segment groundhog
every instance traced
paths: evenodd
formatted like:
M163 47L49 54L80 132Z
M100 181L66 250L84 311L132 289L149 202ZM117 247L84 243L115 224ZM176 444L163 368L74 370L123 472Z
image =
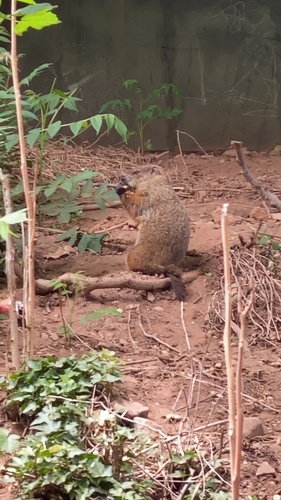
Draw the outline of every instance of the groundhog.
M177 299L181 301L185 299L185 288L181 278L181 265L185 257L190 235L190 222L185 208L181 201L170 184L162 168L158 166L144 165L120 178L120 185L116 186L116 191L119 196L124 207L138 228L138 233L135 245L127 254L127 268L132 271L139 271L145 274L163 274L171 279L171 284Z

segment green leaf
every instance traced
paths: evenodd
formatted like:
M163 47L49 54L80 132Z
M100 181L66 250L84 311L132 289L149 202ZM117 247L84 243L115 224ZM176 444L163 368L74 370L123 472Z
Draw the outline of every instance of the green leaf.
M84 120L80 120L76 122L73 122L70 124L69 125L71 131L74 137L78 135L81 130L82 129Z
M276 251L281 251L281 246L278 242L274 241L272 243L272 249Z
M89 321L93 320L96 321L105 316L112 316L123 317L123 313L114 308L105 308L96 311L85 314L81 319L81 324L86 325Z
M132 89L138 90L140 91L142 90L139 85L138 81L135 79L128 79L122 83L127 90Z
M69 245L73 246L74 245L76 241L78 236L78 232L76 227L74 227L64 232L58 236L57 240L59 241L63 241L68 240Z
M8 214L4 216L0 219L1 221L11 225L13 224L17 224L23 222L27 220L27 216L26 214L27 210L28 209L24 208L10 214Z
M18 134L9 134L6 139L6 143L5 144L7 152L9 152L13 147L17 145L19 141L19 137Z
M35 129L32 129L32 130L28 132L26 139L27 143L30 148L33 148L34 145L39 138L41 131L40 127Z
M125 142L127 142L128 132L128 130L126 126L121 120L116 117L115 120L114 125L117 132L121 137L124 141Z
M63 175L58 175L55 180L51 182L51 183L44 191L44 195L48 198L54 193L59 185L61 185L65 178Z
M60 186L60 188L64 190L69 193L71 192L73 185L72 178L66 178L62 183Z
M11 453L15 451L19 446L19 442L20 436L13 434L9 434L8 430L4 428L0 428L0 451L8 453Z
M58 133L61 128L62 122L59 120L49 125L47 129L48 134L51 139Z
M269 236L264 234L263 236L262 234L259 240L259 244L261 245L265 245L267 244L271 241L271 237Z
M104 118L106 123L108 132L113 128L115 121L115 116L112 114L107 114L103 115Z
M21 85L29 85L31 81L32 80L37 76L44 70L52 66L52 63L45 63L41 65L40 65L34 69L31 73L20 82Z
M30 14L34 14L44 9L47 10L51 10L55 7L48 3L43 3L37 4L32 2L32 4L26 7L23 7L16 10L15 15L17 16L21 16Z
M88 179L83 185L81 189L81 196L85 198L86 197L91 196L93 192L93 186L92 179Z
M100 173L98 172L87 170L85 171L80 172L72 177L72 179L73 183L78 182L84 181L85 180L92 179L92 178L100 175Z
M83 234L83 235L78 245L78 251L82 253L83 252L87 249L90 249L97 253L101 253L101 243L102 239L106 236L106 233L103 233L95 235Z
M99 114L90 118L90 122L92 126L95 130L97 135L99 134L102 124L102 116Z
M80 101L80 99L76 97L72 96L68 96L66 100L63 105L63 107L72 111L73 111L77 112L78 110L76 103L78 101Z
M15 28L15 31L18 36L20 36L30 28L37 29L35 30L40 30L48 26L59 24L61 22L58 18L54 13L47 10L42 10L38 12L28 15L24 15L21 19L17 24Z
M8 237L9 233L9 228L8 224L4 222L0 219L0 235L3 240L6 241Z
M71 214L67 212L63 212L63 210L58 216L58 222L61 224L69 223L71 219Z

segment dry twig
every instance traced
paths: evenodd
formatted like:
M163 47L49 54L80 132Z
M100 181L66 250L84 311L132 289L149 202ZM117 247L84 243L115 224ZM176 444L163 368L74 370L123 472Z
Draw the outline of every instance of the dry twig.
M278 209L279 212L281 212L281 202L279 198L274 194L260 184L252 173L248 168L245 163L243 151L242 146L242 142L236 141L230 141L234 148L236 152L237 158L242 170L242 172L247 181L251 183L252 185L266 201L268 201L270 205Z

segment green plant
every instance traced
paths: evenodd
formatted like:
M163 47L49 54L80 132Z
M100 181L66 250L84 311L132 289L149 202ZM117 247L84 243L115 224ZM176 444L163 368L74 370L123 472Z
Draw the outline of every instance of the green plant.
M19 439L21 437L15 434L11 434L8 430L4 428L0 428L0 452L5 453L11 453L17 450L20 446Z
M15 479L20 487L22 500L46 493L55 495L56 498L82 499L97 498L128 500L140 500L146 498L145 492L150 485L135 478L129 460L129 455L135 456L137 448L135 432L118 424L114 414L105 409L113 384L121 380L119 364L112 352L105 350L98 353L93 352L79 359L73 357L58 359L52 357L34 361L28 360L22 370L11 375L7 385L8 395L5 411L18 417L30 426L32 432L11 460L6 469L8 480Z
M113 127L125 142L127 135L127 129L124 123L118 118L112 114L98 114L81 120L63 124L59 117L60 113L64 108L76 113L78 112L77 104L80 99L74 96L75 90L71 92L65 92L55 87L55 79L48 94L38 94L31 90L25 90L26 101L31 111L38 117L39 127L31 129L28 133L26 139L28 145L32 148L37 144L39 149L39 175L41 179L43 170L45 166L44 157L44 152L47 142L59 134L63 129L68 128L70 132L68 135L68 140L73 139L91 127L95 130L96 134L100 134L101 128L104 123L108 134Z
M98 186L93 186L93 178L101 174L97 172L86 170L75 175L69 176L57 174L55 179L49 184L45 183L37 187L37 193L41 193L41 204L39 208L42 220L46 217L53 218L61 225L69 223L74 218L79 218L82 212L81 208L81 199L91 198L98 206L103 211L105 211L107 201L116 201L118 198L114 190L108 188L108 181L103 182ZM78 227L74 226L68 229L58 236L58 241L66 241L72 246L76 245L79 252L83 252L88 249L97 253L101 253L101 242L107 233L92 234L82 233ZM23 183L20 181L11 191L12 199L17 203L23 195Z
M276 241L273 236L262 233L259 233L258 238L258 245L262 247L269 246L274 251L281 251L281 244Z
M9 416L24 423L27 430L25 438L17 449L18 438L13 437L9 448L7 444L8 434L4 432L2 440L8 451L15 451L6 467L6 480L16 482L20 491L20 500L37 497L71 499L150 500L164 498L168 490L173 491L175 497L180 495L184 488L185 494L181 498L202 500L219 499L225 500L230 497L221 490L221 477L224 472L223 462L212 457L207 463L205 456L199 457L198 452L191 449L175 454L170 446L167 455L163 456L165 447L159 442L159 451L155 450L155 440L124 425L122 418L112 410L113 385L121 381L120 364L112 352L105 349L100 352L93 351L79 359L74 356L60 359L53 357L27 361L21 370L10 375L6 387L8 394L5 409ZM145 471L149 466L153 469L148 478ZM155 468L159 471L154 482Z
M55 87L55 80L47 94L36 94L30 87L34 79L43 71L49 68L51 64L42 64L34 70L20 82L24 123L27 131L26 142L30 148L38 147L38 184L37 189L38 213L39 225L45 215L58 217L60 223L68 223L72 215L77 213L77 203L75 199L80 190L80 184L82 180L89 181L83 184L81 191L82 196L91 196L93 189L91 179L98 173L83 172L71 177L60 175L47 187L43 180L43 172L45 165L45 149L48 142L56 137L64 130L68 130L68 136L64 138L64 142L72 140L89 128L93 128L99 137L104 123L105 133L109 133L114 128L126 143L127 136L127 128L121 120L112 114L98 114L81 120L63 123L59 116L64 108L74 113L78 113L77 103L81 100L74 96L75 91L71 92L65 92ZM0 110L0 161L7 162L17 149L19 138L17 130L15 107L16 106L9 55L5 47L0 47L0 98L4 105ZM94 197L99 205L105 208L105 201L111 199L117 199L116 193L107 189L107 183L102 183L99 187L94 190ZM8 44L9 36L6 30L0 25L0 42ZM18 199L23 192L23 187L21 182L14 191ZM50 4L30 5L33 11L40 9L44 11L43 6L48 5L50 9ZM23 16L24 9L19 9L17 14ZM28 9L28 16L31 16L31 9ZM28 18L25 22L30 22L30 18ZM34 127L35 122L39 125Z
M100 113L103 113L106 109L111 109L114 111L122 111L133 112L135 116L137 127L137 132L139 140L141 154L145 153L143 148L152 149L152 144L150 139L145 139L144 135L147 125L158 118L172 119L172 118L181 114L182 110L168 105L167 100L168 96L179 96L179 88L174 84L165 83L160 88L154 89L146 98L144 92L138 81L134 79L129 79L123 82L123 85L127 91L135 92L134 98L117 99L106 102L100 109ZM136 132L130 132L128 135L129 136ZM160 105L158 101L162 101Z

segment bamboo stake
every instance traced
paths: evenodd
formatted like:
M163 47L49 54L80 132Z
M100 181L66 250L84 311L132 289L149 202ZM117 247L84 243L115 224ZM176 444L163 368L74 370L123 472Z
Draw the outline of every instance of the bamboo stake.
M6 249L5 260L7 281L10 305L9 318L9 333L7 337L7 343L6 368L8 372L8 357L9 349L11 350L11 354L13 367L17 370L20 366L19 343L18 320L16 312L16 277L14 265L15 259L15 254L13 236L9 231L6 242ZM12 213L12 203L10 193L10 183L9 176L3 174L2 169L0 169L0 179L2 183L3 195L5 209L5 213L8 214Z
M24 294L26 294L26 299L24 299L24 304L27 304L27 309L25 312L26 324L28 332L28 348L27 357L33 357L34 353L35 338L34 323L35 297L34 261L35 213L35 193L31 194L30 184L28 174L24 127L22 114L21 97L18 73L17 50L17 37L15 32L16 20L17 0L11 0L11 60L12 74L15 97L17 122L19 138L21 165L21 171L23 182L28 219L27 224L28 232L27 249L27 282L24 288Z
M227 222L228 216L228 204L224 204L222 209L221 224L223 249L224 265L225 297L225 316L224 339L224 346L227 375L228 393L229 417L229 438L230 452L231 476L233 500L238 500L239 491L236 487L238 483L234 482L235 466L235 444L236 440L235 429L235 397L234 374L232 363L231 346L231 288L230 259Z

